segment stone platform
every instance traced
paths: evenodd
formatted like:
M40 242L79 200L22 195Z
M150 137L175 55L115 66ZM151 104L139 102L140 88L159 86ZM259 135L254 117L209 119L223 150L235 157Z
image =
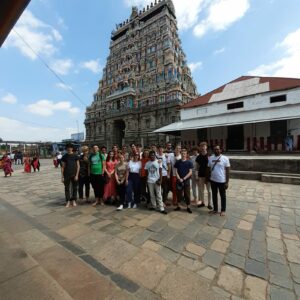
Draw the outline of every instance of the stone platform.
M50 161L42 161L41 173L26 174L18 167L11 178L0 177L1 192L0 197L0 299L7 299L155 299L256 299L300 299L300 186L276 184L262 182L232 179L228 192L227 217L209 216L206 208L192 207L193 214L188 214L183 210L179 212L170 211L167 216L144 209L128 209L121 212L115 211L115 207L105 206L94 208L89 205L81 205L75 208L64 208L63 186L60 181L60 170L53 168Z

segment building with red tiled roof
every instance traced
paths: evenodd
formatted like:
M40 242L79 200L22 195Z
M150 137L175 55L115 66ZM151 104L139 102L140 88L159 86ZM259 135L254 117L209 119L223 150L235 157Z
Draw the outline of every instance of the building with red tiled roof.
M276 151L295 149L300 150L300 79L291 78L242 76L208 93L193 100L182 107L181 112L181 121L169 125L156 130L157 133L174 134L181 133L181 137L182 143L191 146L205 140L211 145L217 142L223 145L224 149L229 150L250 151L254 150L259 151Z

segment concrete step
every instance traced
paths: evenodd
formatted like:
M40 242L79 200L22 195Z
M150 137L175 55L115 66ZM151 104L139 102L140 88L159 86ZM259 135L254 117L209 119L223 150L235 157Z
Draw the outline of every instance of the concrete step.
M261 179L261 181L271 183L278 183L289 184L300 185L300 176L297 174L288 174L284 175L280 174L262 174ZM296 176L293 176L294 175Z
M231 170L230 173L230 177L233 178L237 179L254 180L260 180L264 182L277 183L291 184L300 185L300 174L278 173L269 173L254 171L247 171Z

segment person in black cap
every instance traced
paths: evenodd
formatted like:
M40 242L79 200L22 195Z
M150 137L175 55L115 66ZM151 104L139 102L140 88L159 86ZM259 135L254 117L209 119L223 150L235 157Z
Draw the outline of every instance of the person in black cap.
M64 183L65 187L66 207L70 207L72 200L72 204L74 207L76 206L78 181L79 172L80 168L79 159L78 155L74 153L74 148L73 144L67 144L66 147L67 153L63 155L62 160L61 158L62 164L61 172L62 176L62 182ZM73 197L70 197L70 186L71 184L72 196Z

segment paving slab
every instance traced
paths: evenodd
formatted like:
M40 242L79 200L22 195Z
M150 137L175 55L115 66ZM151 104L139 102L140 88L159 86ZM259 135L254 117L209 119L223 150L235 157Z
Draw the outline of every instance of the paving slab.
M42 300L70 300L75 299L69 294L52 278L40 267L36 267L23 273L18 276L6 281L0 285L1 299L10 300L20 299L25 300L41 299Z
M204 299L208 299L212 300L221 299L210 288L208 282L200 277L200 275L194 273L181 267L171 267L162 279L159 284L156 290L163 298L163 299L172 300L176 299L187 300L193 299L197 300Z
M137 254L130 260L129 260L121 267L120 272L127 277L136 282L151 290L155 288L161 280L165 273L170 263L157 254L146 249L141 251Z

